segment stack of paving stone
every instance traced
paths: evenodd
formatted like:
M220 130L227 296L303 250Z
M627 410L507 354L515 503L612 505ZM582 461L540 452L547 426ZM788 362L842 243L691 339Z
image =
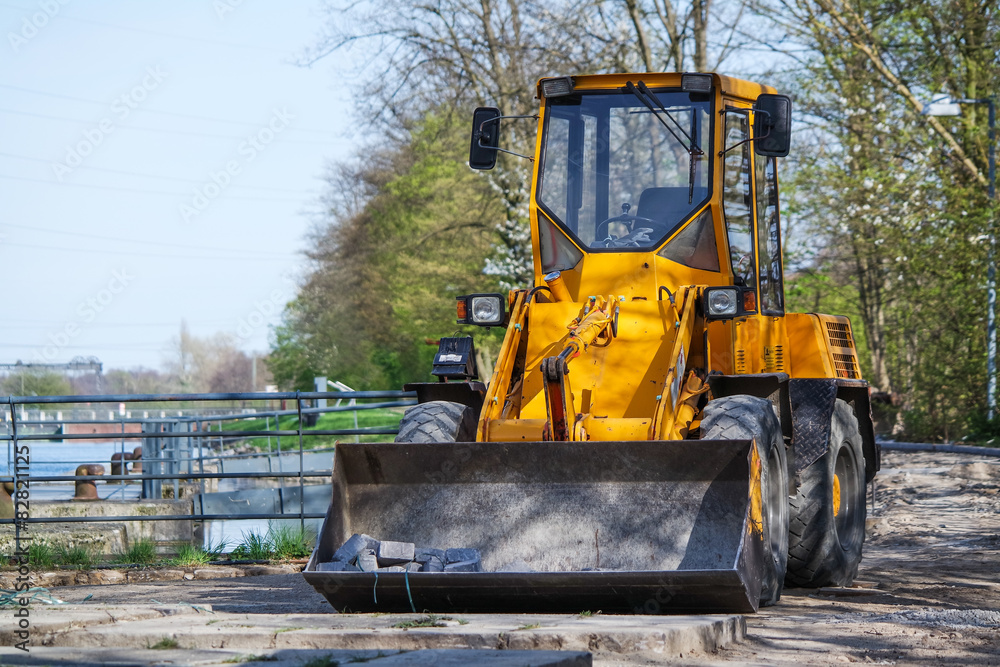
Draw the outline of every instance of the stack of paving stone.
M482 572L481 555L478 549L466 548L450 548L445 550L433 548L418 548L412 543L381 541L364 534L354 534L335 552L331 561L317 564L316 571L371 572Z

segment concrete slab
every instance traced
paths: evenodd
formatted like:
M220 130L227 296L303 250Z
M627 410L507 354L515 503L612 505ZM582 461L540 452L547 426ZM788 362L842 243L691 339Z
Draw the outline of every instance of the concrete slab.
M253 667L300 667L305 664L338 664L363 663L380 667L411 667L430 666L457 667L469 665L487 665L491 667L591 667L592 659L589 653L562 651L488 651L441 649L407 652L364 650L303 650L289 649L264 651L256 654L231 650L149 649L77 649L44 647L33 649L28 653L8 648L0 648L0 665L72 665L82 667L154 667L184 665L204 667L238 664Z
M710 653L744 637L746 625L743 616L712 615L704 616L524 615L467 614L444 616L413 614L248 614L217 612L202 605L121 606L72 604L32 609L31 646L76 647L87 649L116 648L141 651L166 639L189 650L220 649L254 653L281 649L415 651L465 649L506 654L510 651L566 651L660 662L693 652ZM13 638L0 631L0 642L10 646Z

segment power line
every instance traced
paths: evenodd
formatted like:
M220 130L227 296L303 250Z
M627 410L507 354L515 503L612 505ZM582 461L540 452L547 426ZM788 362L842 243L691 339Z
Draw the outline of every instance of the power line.
M149 257L174 259L223 261L250 261L254 262L273 261L287 262L290 258L277 256L273 257L236 257L214 256L195 256L188 254L174 254L152 253L136 251L90 248L72 248L4 241L0 246L0 248L7 246L37 249L52 251L58 251L93 254L107 254L122 255L132 257Z
M168 322L166 323L119 323L105 324L89 323L86 325L87 329L122 328L153 328L176 327L178 322ZM4 330L49 330L62 327L66 324L65 320L44 325L14 326L4 323ZM231 320L220 320L212 322L188 323L191 326L217 326L220 324L232 324Z
M146 245L150 245L150 241L117 237L113 237L60 230L8 223L0 223L0 225L11 228L85 238ZM294 255L280 254L264 251L206 246L195 246L165 242L156 239L155 243L156 247L171 247L188 250L239 253L251 255L260 255L272 258L282 256L290 258Z
M123 170L95 167L87 165L80 165L75 169L86 169L103 172L148 178L153 178L201 185L205 185L205 180L200 180L143 173ZM251 185L232 184L228 187L257 190L268 190L298 194L316 194L308 191ZM0 156L53 165L54 161L45 159L0 152Z
M131 130L199 137L204 138L211 138L232 140L245 139L245 136L223 135L156 128L132 125L115 125L115 130ZM7 109L0 109L0 113L10 114L63 122L86 123L93 123L93 120L66 117ZM313 145L318 144L335 145L339 142L316 140L307 140L287 139L281 138L281 142ZM275 141L280 140L276 134Z
M191 193L184 193L124 188L116 186L107 186L92 184L85 184L65 182L61 183L55 183L46 180L0 174L0 178L38 183L53 186L62 187L66 186L91 188L143 194L162 195L177 197L187 197ZM226 198L253 201L290 202L301 202L301 199L287 198L273 198L251 197L236 195L227 195Z
M142 33L165 37L210 43L235 48L249 49L287 54L285 50L263 46L237 43L224 41L156 31L140 28L119 25L71 16L60 12L59 18L83 23L87 23L122 30ZM27 8L5 3L0 3L1 6L28 12L36 11L36 8Z
M61 345L58 347L69 349L100 350L119 350L123 349L136 350L158 350L163 348L165 344L154 344L118 343L120 344L98 345ZM33 344L15 343L4 343L0 342L0 348L27 348L32 349L46 346L48 342L42 342Z
M201 120L236 125L259 127L261 124L248 121L240 121L188 114L148 109L144 107L137 110L146 113ZM52 93L0 83L1 88L61 99L76 101L103 106L108 106L108 102ZM311 128L289 127L288 131L328 134L336 134L331 130L323 130Z

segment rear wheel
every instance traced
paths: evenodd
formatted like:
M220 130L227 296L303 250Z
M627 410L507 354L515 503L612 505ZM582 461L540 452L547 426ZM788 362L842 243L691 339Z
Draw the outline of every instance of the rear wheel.
M861 560L866 515L863 448L857 419L849 405L838 398L831 419L830 443L826 454L801 472L799 489L791 502L792 514L790 528L789 563L787 576L788 584L805 587L848 586L853 583Z
M708 403L704 411L700 426L703 439L755 440L761 463L761 492L765 561L760 599L761 606L773 605L780 599L788 557L788 533L789 517L786 455L780 425L772 405L768 400L744 395L719 398Z
M471 442L475 440L476 432L476 418L472 409L466 405L444 401L432 401L413 406L406 411L400 423L395 442L402 443L459 442Z

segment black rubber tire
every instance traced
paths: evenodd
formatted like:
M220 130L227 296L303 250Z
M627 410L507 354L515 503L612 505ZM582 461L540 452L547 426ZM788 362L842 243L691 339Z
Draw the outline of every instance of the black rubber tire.
M865 468L862 442L857 419L849 405L838 398L831 419L830 445L825 455L801 472L799 490L791 501L789 561L786 583L790 586L815 588L825 586L850 586L856 576L861 559L865 532L866 507Z
M788 523L789 519L787 457L780 425L773 406L768 400L745 395L737 395L711 400L704 410L700 426L702 439L725 439L740 440L755 439L762 464L761 485L765 563L760 600L761 607L775 604L780 598L783 587L788 556Z
M444 401L431 401L410 407L405 413L399 425L399 431L394 441L398 443L467 442L476 441L477 420L472 408L462 404Z

